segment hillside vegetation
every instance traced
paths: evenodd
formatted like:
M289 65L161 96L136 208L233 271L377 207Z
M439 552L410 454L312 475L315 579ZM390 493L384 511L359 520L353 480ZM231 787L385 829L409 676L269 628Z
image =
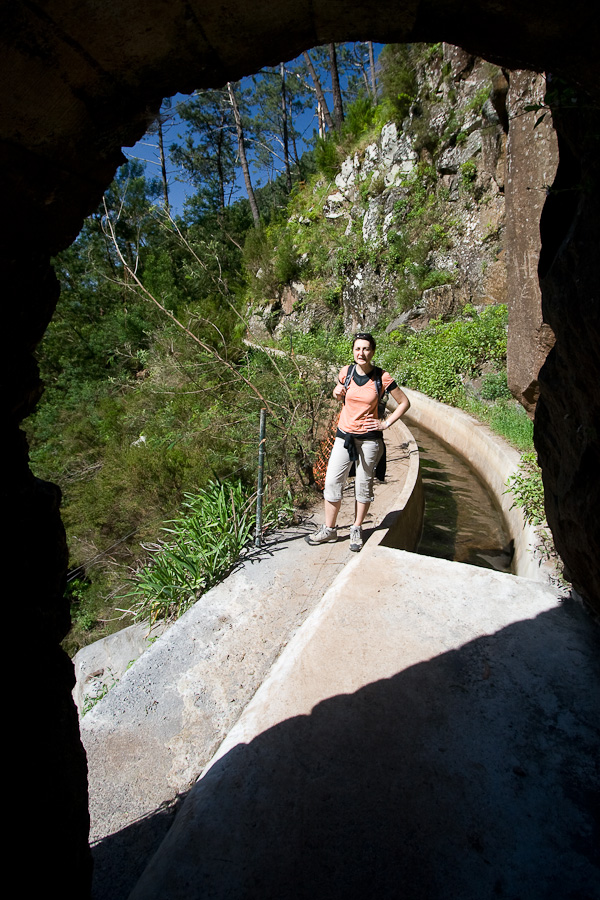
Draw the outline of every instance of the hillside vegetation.
M182 160L198 186L182 217L171 217L161 181L149 179L138 163L125 165L74 245L54 262L63 287L57 312L37 355L47 390L28 426L33 472L60 485L71 556L69 581L74 627L66 643L69 651L133 621L123 609L154 617L179 613L225 572L252 533L260 409L267 408L267 526L318 496L312 466L330 414L331 370L349 360L349 336L356 328L373 330L378 340L378 360L402 383L481 416L522 450L531 449L531 423L506 388L506 290L502 259L505 136L502 73L481 59L454 73L451 49L437 45L387 46L380 54L377 95L349 75L344 121L315 138L310 149L286 156L286 166L248 198L226 204L218 166L206 171L199 166L211 153ZM224 109L212 98L210 128ZM293 128L295 94L287 100ZM250 117L251 96L242 115ZM206 127L206 116L192 127Z

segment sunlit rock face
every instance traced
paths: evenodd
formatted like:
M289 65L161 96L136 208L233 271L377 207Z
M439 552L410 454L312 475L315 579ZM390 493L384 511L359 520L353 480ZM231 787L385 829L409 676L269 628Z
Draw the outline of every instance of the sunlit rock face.
M506 231L505 236L509 317L508 354L508 381L510 389L533 417L539 393L538 372L554 342L554 335L549 325L542 320L541 295L537 273L541 242L539 223L546 196L554 181L558 162L558 144L550 112L543 107L546 84L544 76L529 72L515 71L510 73L507 106L509 125L507 163L506 212ZM538 110L526 111L533 106L540 106Z
M556 194L543 215L540 269L544 317L557 339L541 372L535 432L548 495L548 517L560 551L579 590L600 608L600 536L598 510L600 311L595 266L598 244L597 136L600 130L589 109L591 99L597 104L600 91L600 61L594 5L580 0L551 8L532 0L441 0L373 3L360 0L297 2L182 0L125 0L119 3L53 1L44 4L4 4L0 59L4 89L0 160L4 179L2 259L4 350L3 394L7 407L4 443L3 510L10 527L5 557L22 576L16 601L35 624L27 633L29 657L43 661L46 690L25 682L28 706L36 699L37 716L30 716L31 728L18 730L22 748L39 747L52 773L41 784L33 776L20 807L34 809L38 836L35 870L27 875L30 894L56 888L64 899L89 895L90 863L86 847L85 766L70 698L73 671L57 644L68 626L61 591L67 561L54 497L28 473L26 445L18 426L39 397L40 384L32 353L50 318L58 298L49 258L74 240L86 215L93 211L123 158L119 149L140 139L163 97L205 86L217 86L331 40L373 39L379 41L444 40L506 67L550 72L578 85L588 98L552 109L561 152ZM42 792L52 783L52 798Z

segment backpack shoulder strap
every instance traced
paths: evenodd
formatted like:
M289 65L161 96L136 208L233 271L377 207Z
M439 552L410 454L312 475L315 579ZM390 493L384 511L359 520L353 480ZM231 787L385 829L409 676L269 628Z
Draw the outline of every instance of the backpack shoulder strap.
M373 380L375 381L378 397L382 396L384 392L382 379L383 371L380 367L374 367L373 372ZM344 387L347 389L350 384L357 364L353 363L348 366L348 368L344 383Z
M381 399L382 394L384 393L383 388L382 375L383 377L383 370L378 367L374 367L374 371L373 375L375 382L377 390L378 395Z
M344 383L344 387L347 389L350 384L357 364L353 363L348 366L348 368Z

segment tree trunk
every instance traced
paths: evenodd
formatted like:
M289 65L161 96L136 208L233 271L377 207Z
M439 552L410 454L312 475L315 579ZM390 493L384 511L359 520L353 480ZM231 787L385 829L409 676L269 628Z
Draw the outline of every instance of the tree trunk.
M164 148L163 131L163 124L161 115L158 116L158 127L157 131L158 137L159 157L163 189L164 207L166 214L169 215L170 211L169 195Z
M291 193L292 187L292 182L289 158L289 142L287 112L287 105L285 81L285 67L283 61L280 65L281 87L282 132L287 191Z
M327 126L331 130L333 130L334 126L325 98L320 81L308 52L303 53L307 66L315 87L315 91L317 95L318 103L318 108Z
M219 185L219 215L222 215L225 208L225 177L222 160L223 148L224 122L222 120L221 126L218 130L217 144L216 149L216 162Z
M370 68L371 84L373 101L376 106L378 101L377 92L377 88L375 72L374 54L373 47L373 42L369 40L368 47Z
M251 181L247 159L246 155L243 129L241 117L232 84L229 81L227 85L234 116L238 139L239 155L247 193L255 226L257 228L260 224L260 217Z
M334 112L333 116L336 130L340 132L344 117L341 90L339 80L335 43L329 43L330 69L332 84L334 107Z

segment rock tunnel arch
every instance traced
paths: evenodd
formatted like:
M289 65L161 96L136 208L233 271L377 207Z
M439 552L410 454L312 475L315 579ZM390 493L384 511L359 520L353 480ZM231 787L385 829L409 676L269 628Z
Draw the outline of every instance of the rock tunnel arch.
M62 599L67 559L57 488L37 482L28 468L26 442L18 424L32 410L41 390L32 354L51 317L58 298L58 287L49 258L74 240L86 216L93 211L122 160L120 148L141 138L164 96L224 83L329 40L447 41L504 66L545 71L569 83L568 104L558 93L552 112L559 139L560 161L554 192L549 195L542 218L540 271L544 316L558 338L540 376L541 392L536 419L536 444L544 472L550 525L576 588L598 610L600 602L600 530L597 513L600 490L600 393L600 301L593 262L599 245L597 159L599 78L598 33L588 2L539 4L533 0L410 0L402 4L393 0L326 0L265 2L174 0L133 0L100 4L91 0L33 0L4 6L1 63L5 83L1 151L5 204L2 249L5 341L3 386L7 405L5 436L4 507L11 538L6 554L13 570L25 573L18 594L19 622L27 617L29 650L37 665L30 684L24 679L24 695L31 698L36 672L45 672L46 688L34 723L19 730L20 757L35 759L42 733L51 779L29 791L44 838L37 845L37 877L46 890L55 883L64 897L84 897L89 893L90 861L88 848L85 762L70 694L72 667L58 646L68 627L68 609Z

